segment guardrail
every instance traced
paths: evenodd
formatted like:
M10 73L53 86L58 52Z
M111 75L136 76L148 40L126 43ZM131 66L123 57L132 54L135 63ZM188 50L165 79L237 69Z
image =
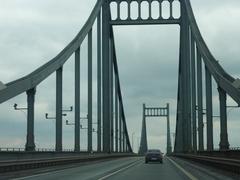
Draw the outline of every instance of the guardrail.
M26 150L23 148L18 148L6 147L2 147L1 149L0 147L0 152L22 152Z
M233 147L231 148L229 149L231 150L240 150L240 147Z
M198 150L197 155L209 156L214 157L219 157L233 159L239 159L240 161L240 148L236 148L238 147L234 148L230 148L229 150L222 150L206 151L199 151Z
M23 170L50 166L63 165L75 163L86 162L101 160L113 159L117 158L132 157L136 155L132 153L114 153L112 154L97 154L77 156L62 157L50 158L32 159L18 160L14 160L0 161L0 173Z
M240 150L240 147L230 147L229 150ZM219 148L214 148L214 151L229 151L227 150L222 150ZM205 151L207 151L206 149Z
M1 147L0 150L0 152L24 152L25 150L25 148L21 148L9 147ZM54 148L36 148L35 151L32 152L56 152ZM62 152L74 152L74 149L63 149ZM84 152L86 151L88 150L84 150Z
M220 169L231 172L235 173L240 174L240 159L234 159L221 157L217 157L205 156L200 155L184 154L173 154L172 156L189 160L203 164L215 167L219 169Z

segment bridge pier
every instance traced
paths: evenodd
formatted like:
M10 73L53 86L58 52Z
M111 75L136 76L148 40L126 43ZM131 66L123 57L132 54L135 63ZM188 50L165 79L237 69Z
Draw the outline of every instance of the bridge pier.
M28 106L27 111L27 132L26 141L25 150L28 151L35 151L34 133L34 104L35 98L36 88L33 88L27 91L27 102Z
M203 151L204 149L203 126L203 103L202 80L202 59L201 55L199 51L199 49L197 46L197 89L198 107L198 140L199 151Z
M210 73L207 67L205 65L205 69L206 93L206 110L207 128L207 149L208 151L212 151L213 149L213 118L212 101L212 78Z
M190 81L190 41L189 37L190 35L189 24L187 16L186 8L182 3L181 7L181 11L182 15L181 14L180 33L180 56L181 60L182 84L181 98L183 105L182 109L181 109L183 125L183 130L182 128L183 134L183 146L182 148L184 152L191 152L192 150L192 144L191 113L191 93L190 88L191 90Z
M218 87L219 94L220 110L220 140L219 147L220 145L220 150L225 150L229 149L228 135L227 130L227 109L226 100L227 96L226 98L226 93L222 88Z
M55 150L58 152L62 151L62 75L63 67L60 67L56 72L56 141Z

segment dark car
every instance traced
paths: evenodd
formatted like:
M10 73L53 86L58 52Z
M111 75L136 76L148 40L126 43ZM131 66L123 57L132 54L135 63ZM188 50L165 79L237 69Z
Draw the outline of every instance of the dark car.
M152 149L153 150L148 150L145 155L145 163L147 163L151 161L153 161L163 163L163 155L160 150Z

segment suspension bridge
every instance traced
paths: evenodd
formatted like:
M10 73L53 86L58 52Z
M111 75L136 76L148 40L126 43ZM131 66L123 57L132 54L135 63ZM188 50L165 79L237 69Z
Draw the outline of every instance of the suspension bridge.
M27 127L25 148L0 148L0 172L3 178L48 179L54 178L85 179L157 179L161 178L166 179L208 179L217 178L221 179L232 178L239 178L240 168L240 152L238 148L232 149L229 142L228 129L227 108L231 107L227 103L227 97L231 98L240 107L240 80L235 78L225 71L219 62L210 51L201 34L195 19L190 0L97 0L95 5L88 19L80 31L68 45L52 59L29 74L14 81L7 83L0 82L0 103L4 103L22 94L26 94L27 107L19 107L17 103L13 105L14 109L26 112ZM144 104L140 145L137 154L132 151L127 125L128 119L125 113L124 102L120 77L113 27L122 25L175 25L180 27L180 39L178 69L177 102L175 138L173 148L171 142L169 104L165 107L149 107ZM53 119L55 123L55 149L44 149L36 146L34 129L35 121L35 98L39 86L53 74L56 74L55 85L55 115L51 116L46 112L45 119ZM167 154L164 159L164 165L151 164L147 165L143 164L143 159L141 155L144 155L148 148L146 125L146 117L167 117ZM65 109L63 102L63 80L64 66L72 55L74 59L74 101L70 109ZM80 80L82 44L87 40L87 117L81 117L81 99L80 94L82 85ZM220 132L219 149L214 149L213 132L213 80L217 85L219 104ZM66 125L74 125L74 149L63 149L63 118L67 112L74 112L74 122L66 121ZM86 150L81 149L80 132L85 129L88 134L84 141L88 144ZM93 73L97 74L97 92L96 101L93 98ZM97 46L97 70L93 69L93 46ZM173 5L179 2L179 17L175 17ZM206 148L204 140L204 115L206 115ZM95 131L97 135L96 149L93 148L93 135ZM93 102L96 102L97 110L95 115L93 111ZM169 17L164 17L163 11L168 10ZM81 124L82 119L87 122L86 128ZM168 8L164 9L163 3L168 3ZM157 4L157 9L153 10L153 3ZM147 16L143 17L143 12L147 12ZM11 171L20 173L12 175ZM153 17L155 10L158 15ZM145 2L147 8L142 7ZM95 116L97 121L93 122ZM133 19L132 14L136 14ZM96 36L96 41L92 38Z

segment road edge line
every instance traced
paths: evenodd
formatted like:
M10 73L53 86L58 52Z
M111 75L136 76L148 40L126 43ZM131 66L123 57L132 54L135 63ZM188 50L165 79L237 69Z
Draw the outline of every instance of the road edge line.
M187 171L177 163L173 160L168 157L166 157L169 161L184 173L189 179L194 180L198 180L198 178L197 178Z

